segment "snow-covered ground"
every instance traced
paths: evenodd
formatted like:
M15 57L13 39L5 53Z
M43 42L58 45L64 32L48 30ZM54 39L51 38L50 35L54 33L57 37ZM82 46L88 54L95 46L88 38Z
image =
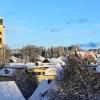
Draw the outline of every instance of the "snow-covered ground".
M15 82L13 81L2 81L4 82L0 82L0 100L25 100L23 96L17 86Z

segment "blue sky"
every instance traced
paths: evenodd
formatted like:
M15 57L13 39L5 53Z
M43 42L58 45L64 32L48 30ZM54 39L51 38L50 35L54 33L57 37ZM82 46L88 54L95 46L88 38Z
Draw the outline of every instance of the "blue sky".
M0 0L0 16L2 16L4 20L5 30L5 37L6 43L9 47L14 48L16 48L24 46L28 44L33 44L33 45L49 47L52 46L68 46L74 44L79 44L83 47L90 48L96 48L100 47L100 42L99 38L100 34L100 0Z

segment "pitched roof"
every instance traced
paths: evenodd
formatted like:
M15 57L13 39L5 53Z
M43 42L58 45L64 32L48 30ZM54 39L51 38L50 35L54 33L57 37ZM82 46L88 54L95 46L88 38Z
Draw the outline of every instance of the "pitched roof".
M4 82L0 82L0 99L3 100L25 100L19 89L14 81L2 81Z

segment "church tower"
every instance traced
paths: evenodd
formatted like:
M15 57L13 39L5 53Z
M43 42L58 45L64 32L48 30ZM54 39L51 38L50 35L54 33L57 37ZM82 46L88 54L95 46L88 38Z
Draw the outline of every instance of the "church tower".
M5 46L4 35L4 31L3 20L4 19L0 18L0 48L4 48Z
M4 35L4 31L3 20L0 16L0 64L1 66L5 64L5 44Z

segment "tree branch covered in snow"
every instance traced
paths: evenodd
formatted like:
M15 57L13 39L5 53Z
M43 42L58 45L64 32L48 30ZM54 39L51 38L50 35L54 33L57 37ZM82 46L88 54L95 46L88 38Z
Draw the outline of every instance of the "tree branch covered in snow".
M83 63L78 59L75 57L70 57L69 56L68 61L67 65L64 68L64 77L63 81L59 81L57 82L58 90L53 90L53 92L52 93L48 93L48 95L53 95L48 99L53 100L100 100L100 75L95 74L92 70L88 70L87 68L83 67Z

